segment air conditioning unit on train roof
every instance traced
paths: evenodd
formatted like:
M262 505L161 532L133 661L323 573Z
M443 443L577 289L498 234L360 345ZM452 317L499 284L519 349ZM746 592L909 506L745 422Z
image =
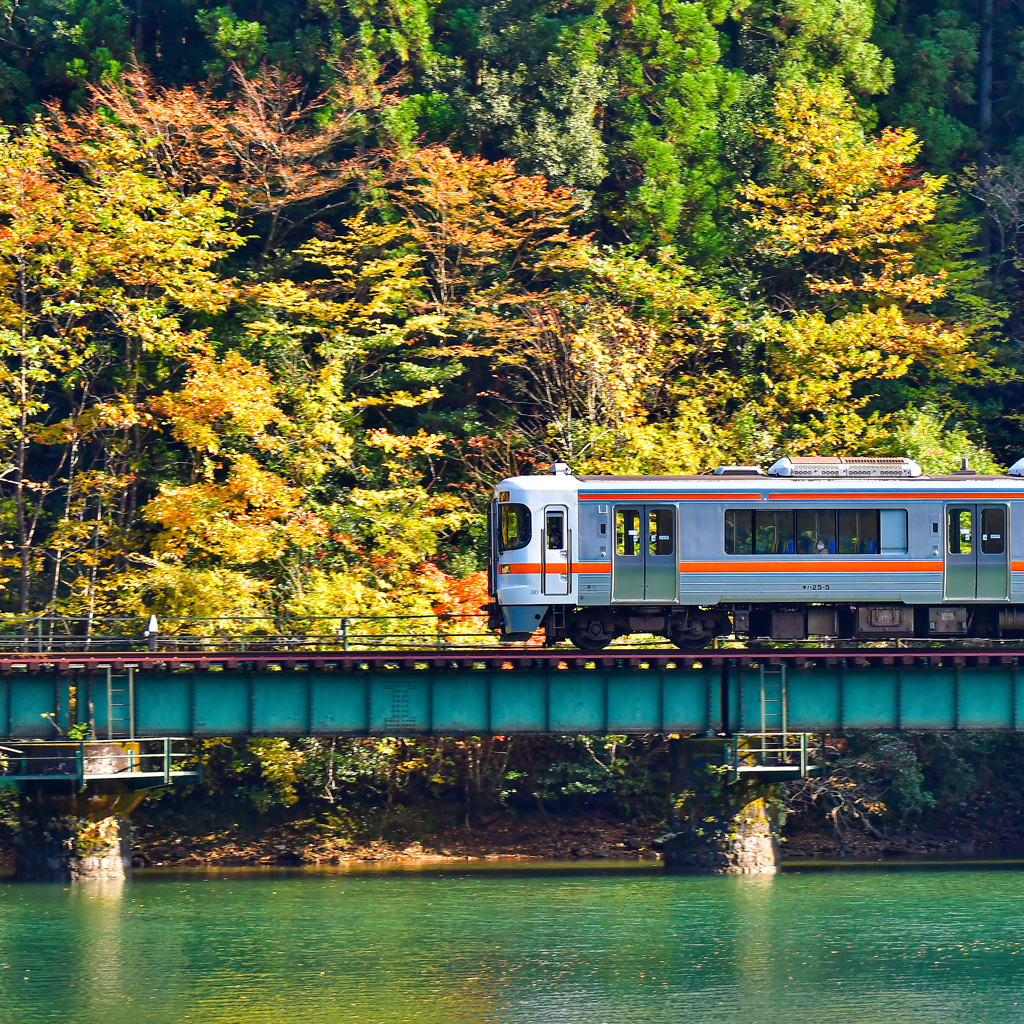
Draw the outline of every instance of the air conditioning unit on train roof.
M772 465L768 472L769 476L801 478L901 478L922 476L921 466L911 459L900 457L782 457Z
M1021 458L1009 468L1008 473L1011 476L1024 477L1024 458Z
M752 465L730 465L716 468L712 474L716 476L764 476L765 474L761 467Z

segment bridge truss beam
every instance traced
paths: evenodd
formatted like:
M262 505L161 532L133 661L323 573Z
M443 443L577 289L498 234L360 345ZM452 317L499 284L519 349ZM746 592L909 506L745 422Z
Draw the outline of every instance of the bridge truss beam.
M422 653L305 655L265 653L237 658L212 655L46 656L0 661L0 738L11 740L54 740L83 722L98 739L235 736L681 733L710 735L763 730L765 669L785 677L784 728L790 732L1024 730L1024 650L1003 649L995 653L866 651L703 652L698 656L664 652L610 652L597 657L573 656L560 651L470 652L426 656Z

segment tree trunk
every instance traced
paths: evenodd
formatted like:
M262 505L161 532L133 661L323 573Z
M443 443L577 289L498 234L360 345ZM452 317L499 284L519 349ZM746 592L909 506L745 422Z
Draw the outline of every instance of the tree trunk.
M991 165L992 127L993 55L993 34L994 0L981 0L981 28L979 50L978 109L978 131L980 144L979 163L979 170L984 175Z
M20 399L19 438L16 448L15 506L17 537L19 552L19 611L23 616L29 612L29 569L30 565L28 528L25 504L25 472L27 456L26 440L27 426L27 371L25 358L23 354L20 361L21 390Z

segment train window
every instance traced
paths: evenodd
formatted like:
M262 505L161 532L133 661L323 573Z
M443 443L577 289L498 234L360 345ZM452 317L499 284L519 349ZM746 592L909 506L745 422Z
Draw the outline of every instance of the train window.
M889 509L880 511L880 551L884 554L903 554L907 552L908 548L907 513L906 509Z
M673 513L671 509L650 509L648 522L649 538L649 555L671 555L674 549L673 536Z
M725 511L725 550L727 554L877 554L881 551L880 530L884 533L886 553L904 553L907 549L907 510L824 510L774 511L730 510ZM884 516L884 526L879 520Z
M973 533L972 510L963 508L950 508L948 512L947 531L947 546L950 554L970 554L973 550Z
M501 506L500 536L502 552L520 549L527 546L531 539L532 533L531 514L529 508L523 504L514 503Z
M1005 510L1001 508L982 508L981 513L981 553L986 554L1002 554L1005 549Z
M877 554L879 550L879 512L875 510L838 510L838 553L843 554Z
M725 514L725 553L730 554L753 554L753 510L727 510Z
M824 555L836 553L836 510L798 510L796 516L797 552L801 554L815 554Z
M546 546L548 550L561 550L565 549L564 538L564 516L562 511L547 513L545 519Z
M627 509L616 511L615 516L616 542L616 554L624 556L633 556L641 554L640 541L640 515L638 510Z
M790 511L759 511L755 511L754 550L756 554L794 554L794 513Z

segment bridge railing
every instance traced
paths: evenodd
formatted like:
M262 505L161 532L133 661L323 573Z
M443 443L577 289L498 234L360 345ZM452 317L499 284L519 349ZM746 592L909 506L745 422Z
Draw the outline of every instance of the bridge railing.
M0 788L16 788L27 782L74 780L81 785L88 781L112 780L155 785L199 781L199 763L191 739L165 738L109 741L64 739L0 745Z
M494 647L498 634L488 629L485 613L440 613L432 614L320 616L279 618L254 616L186 617L132 617L0 616L0 651L30 653L109 651L243 652L270 651L352 651L390 649L443 650L449 648Z
M443 651L450 649L492 649L500 642L505 649L544 647L543 630L527 640L508 643L488 627L485 613L433 613L419 614L320 616L230 616L208 617L168 616L155 621L155 616L93 617L0 615L0 654L94 653L145 651L156 653L281 652ZM831 647L925 650L935 647L965 646L974 649L1020 645L1020 639L898 638L839 639L814 637L803 640L754 640L720 637L710 645L713 649L820 650ZM611 650L647 650L672 648L664 637L633 634L612 642Z

